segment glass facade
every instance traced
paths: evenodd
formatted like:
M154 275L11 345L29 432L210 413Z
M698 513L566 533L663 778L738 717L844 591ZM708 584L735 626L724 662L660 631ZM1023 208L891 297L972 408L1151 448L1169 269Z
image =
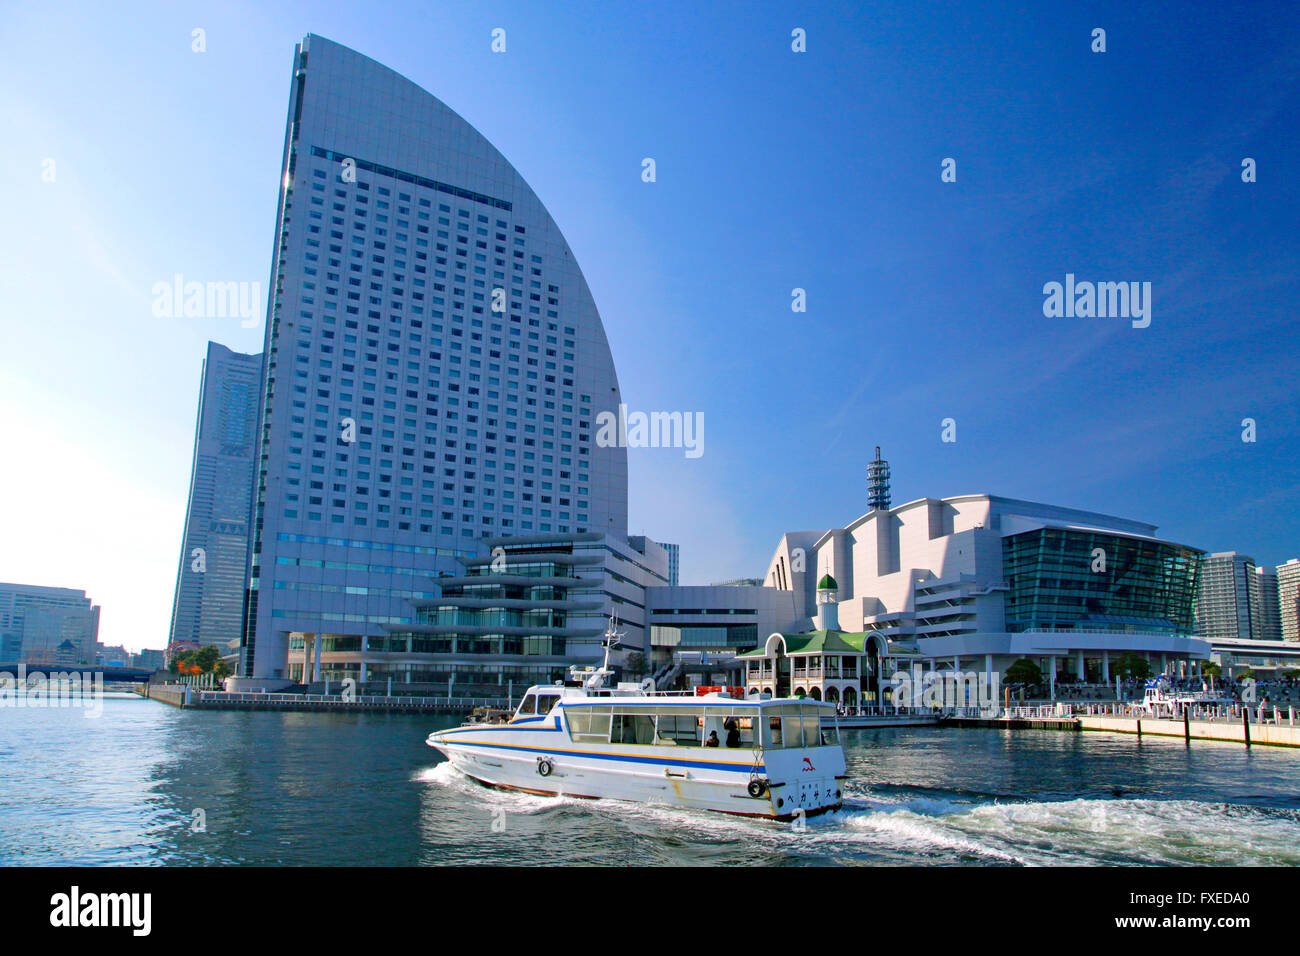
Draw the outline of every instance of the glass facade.
M728 649L745 650L758 647L758 624L723 625L674 626L654 625L651 633L652 646L677 647L681 649Z
M238 353L210 341L203 366L188 505L174 597L169 644L182 641L225 646L241 636L250 502L255 463L258 401L261 385L262 355Z
M573 549L547 543L537 549L514 548L489 561L469 564L463 577L444 579L441 599L418 602L414 625L368 641L367 650L447 655L482 655L505 656L517 660L466 667L459 663L454 669L458 673L476 671L475 684L504 684L514 676L508 664L524 663L516 658L563 658L569 650L567 638L573 636L567 616L570 610L599 608L598 595L570 594L570 588L589 591L599 585L599 578L580 576L567 557ZM551 661L537 673L548 681L564 676L564 665ZM431 661L427 666L437 669L439 664Z
M1006 598L1006 625L1009 632L1077 630L1140 633L1191 634L1193 626L1193 608L1201 551L1169 543L1096 531L1047 527L1003 538L1003 570L1009 588Z

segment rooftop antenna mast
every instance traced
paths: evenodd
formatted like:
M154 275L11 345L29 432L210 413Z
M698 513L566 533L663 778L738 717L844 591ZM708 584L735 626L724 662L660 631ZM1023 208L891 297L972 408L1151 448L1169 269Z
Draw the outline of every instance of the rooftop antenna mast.
M867 465L869 510L889 510L891 502L890 477L890 468L889 463L881 458L880 446L875 446L875 459Z

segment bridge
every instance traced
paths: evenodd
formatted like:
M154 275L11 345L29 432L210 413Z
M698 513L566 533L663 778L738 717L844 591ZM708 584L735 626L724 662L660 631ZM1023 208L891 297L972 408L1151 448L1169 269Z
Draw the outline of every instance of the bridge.
M48 676L52 674L77 674L94 678L102 675L103 683L143 683L148 681L156 671L152 669L136 668L114 665L71 665L51 663L41 664L26 662L0 662L0 675L18 676L21 672L29 677L38 674Z

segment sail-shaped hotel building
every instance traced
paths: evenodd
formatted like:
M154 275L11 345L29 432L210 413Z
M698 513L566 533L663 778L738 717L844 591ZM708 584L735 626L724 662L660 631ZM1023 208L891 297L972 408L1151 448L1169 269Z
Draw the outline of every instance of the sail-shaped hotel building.
M264 345L260 429L240 665L241 676L271 680L318 676L321 655L365 678L411 678L414 648L452 650L452 644L419 639L469 629L465 650L527 661L526 638L543 659L572 659L576 644L596 646L620 578L636 578L630 569L605 581L607 600L573 602L538 615L538 589L575 566L574 543L599 565L634 562L647 585L665 583L667 558L655 545L647 558L627 542L627 450L596 443L595 417L620 405L618 380L600 315L572 251L541 201L503 155L453 110L406 78L359 53L310 34L294 50ZM472 586L449 625L417 612L442 592L433 582L454 580L497 539L509 540L518 584L475 601Z

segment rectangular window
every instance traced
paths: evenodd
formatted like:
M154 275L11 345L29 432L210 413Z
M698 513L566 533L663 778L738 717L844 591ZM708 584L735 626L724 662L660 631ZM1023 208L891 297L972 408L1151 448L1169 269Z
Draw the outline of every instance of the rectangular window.
M650 745L654 743L655 731L655 720L653 716L648 714L614 714L610 742L615 743L643 745Z
M655 744L670 746L700 746L701 719L699 714L662 714L657 717L657 730Z
M608 742L610 738L611 707L597 707L585 708L569 707L564 709L564 716L569 728L571 738L576 742Z

